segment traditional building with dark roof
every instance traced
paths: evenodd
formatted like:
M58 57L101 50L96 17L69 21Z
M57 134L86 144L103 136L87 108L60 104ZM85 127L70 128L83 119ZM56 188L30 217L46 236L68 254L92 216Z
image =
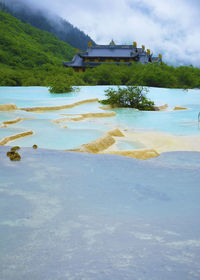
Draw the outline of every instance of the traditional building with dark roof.
M103 63L104 64L114 63L117 65L125 64L126 65L132 65L132 63L139 62L145 64L152 62L162 62L162 57L159 53L159 57L153 57L149 49L145 50L144 44L141 48L137 48L137 43L135 42L131 45L115 45L112 39L109 45L97 45L93 46L89 41L87 51L82 53L77 50L75 56L71 62L63 62L63 65L67 67L72 67L76 71L83 71L87 68L95 67Z

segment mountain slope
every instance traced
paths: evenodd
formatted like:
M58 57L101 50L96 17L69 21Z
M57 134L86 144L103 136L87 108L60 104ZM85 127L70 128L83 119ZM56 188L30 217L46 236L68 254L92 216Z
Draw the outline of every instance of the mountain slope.
M68 43L72 46L81 50L87 50L88 42L92 41L94 45L96 43L87 35L82 31L75 27L67 21L58 16L44 11L40 9L36 9L35 7L30 7L22 1L18 1L8 0L6 6L4 5L8 12L25 23L28 23L35 27L49 32L57 36L61 40Z
M48 63L60 65L62 62L62 60L69 60L73 57L74 53L74 49L70 46L64 42L60 41L53 35L45 31L42 31L31 26L31 25L22 23L22 22L9 14L4 12L0 12L0 60L1 66L4 65L10 66L16 68L30 68L36 66L40 66Z

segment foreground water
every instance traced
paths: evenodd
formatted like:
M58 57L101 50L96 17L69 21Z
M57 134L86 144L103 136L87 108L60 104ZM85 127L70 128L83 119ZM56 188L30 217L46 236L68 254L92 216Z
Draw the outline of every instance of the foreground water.
M199 202L200 192L199 184L200 178L200 152L186 152L164 153L158 158L144 161L113 156L103 155L96 155L48 150L34 150L26 147L19 151L22 158L20 162L11 162L6 156L9 147L0 147L0 238L1 242L0 259L0 280L19 280L23 279L36 280L77 280L81 279L96 280L124 279L131 280L143 280L150 279L155 280L200 279L200 206Z
M0 112L0 121L10 120L19 117L35 117L0 129L0 138L32 129L36 134L11 142L12 145L29 146L36 144L51 150L20 148L21 162L11 162L6 154L10 147L0 146L0 280L19 280L23 279L36 280L78 280L82 279L95 280L125 279L130 280L170 280L184 279L191 280L200 279L200 206L199 202L200 194L200 152L182 152L164 153L158 157L144 161L116 156L87 154L52 150L53 149L75 148L100 136L106 131L116 127L133 130L166 132L176 135L199 135L197 116L200 106L200 95L198 90L189 91L158 89L151 88L149 95L158 105L169 104L170 110L165 112L140 112L130 109L116 109L116 117L90 119L77 122L69 122L58 125L51 121L63 117L59 114L76 114L92 112L102 112L97 102L78 106L67 110L39 113L32 113L19 110L12 112ZM0 103L15 103L18 107L49 106L68 104L84 99L103 98L105 87L82 87L79 93L64 95L51 95L46 88L0 88ZM117 143L120 149L144 148L139 143L133 141L124 143L123 140ZM183 111L171 111L173 107L178 105L190 108Z
M200 110L200 90L190 90L149 88L148 97L155 101L156 105L169 104L168 110L163 112L143 112L132 109L115 109L116 115L115 117L85 120L80 122L70 122L66 123L67 129L52 123L53 119L62 118L61 114L78 114L92 112L104 112L99 108L100 104L97 102L85 104L69 109L40 113L30 113L24 111L6 112L0 112L0 121L14 119L17 117L34 117L35 119L29 120L25 120L19 123L6 127L0 129L0 138L31 129L36 133L32 136L17 140L15 144L23 146L31 146L35 143L44 148L65 149L77 148L82 144L96 139L106 131L115 127L121 127L131 129L141 129L165 132L177 135L200 135L200 131L198 123L198 114ZM0 104L14 103L19 107L52 106L74 103L81 100L97 98L102 99L105 97L104 90L108 88L107 86L99 86L89 87L85 86L80 88L80 92L65 94L53 94L49 93L47 88L41 87L0 87ZM174 106L180 106L187 107L188 110L173 111Z

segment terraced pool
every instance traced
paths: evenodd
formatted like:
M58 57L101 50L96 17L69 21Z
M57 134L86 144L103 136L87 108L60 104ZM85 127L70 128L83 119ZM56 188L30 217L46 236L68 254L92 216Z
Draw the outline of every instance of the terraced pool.
M101 105L97 102L86 103L72 108L37 113L18 110L10 112L0 112L0 120L1 122L19 117L26 118L34 118L25 120L15 124L0 128L0 138L28 130L32 130L34 135L16 140L10 143L12 145L17 145L29 147L35 144L43 148L64 149L77 149L83 144L90 142L103 135L105 132L117 127L118 128L131 131L145 131L167 133L179 136L200 136L200 130L198 120L198 114L200 110L200 90L196 89L192 90L149 88L148 97L155 102L157 106L168 104L167 110L163 111L148 112L138 111L134 109L123 109L123 108L108 110L115 112L117 116L100 118L87 118L81 121L70 121L57 125L51 121L61 118L66 114L70 117L75 117L80 114L91 113L108 112L99 108ZM97 98L100 100L104 98L104 90L108 88L107 86L98 86L88 87L80 87L80 92L65 94L53 94L49 93L47 88L43 87L0 87L0 104L6 104L13 103L20 107L57 106L74 103L79 101ZM132 146L122 140L118 144L118 148L122 150ZM173 110L175 106L187 107L187 110ZM135 148L143 146L143 143L136 143Z

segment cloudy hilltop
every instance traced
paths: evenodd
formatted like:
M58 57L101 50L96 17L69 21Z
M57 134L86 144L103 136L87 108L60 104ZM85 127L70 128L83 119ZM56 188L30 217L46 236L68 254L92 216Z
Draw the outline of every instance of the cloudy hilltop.
M132 41L137 41L138 45L144 44L146 47L151 49L153 53L163 53L163 60L170 64L177 65L189 65L200 66L200 41L199 36L200 18L199 16L200 4L199 0L167 0L163 1L155 0L117 0L113 1L109 0L84 0L86 1L76 0L72 1L66 0L59 0L55 1L51 0L4 0L5 3L18 2L24 2L31 7L43 9L46 11L53 12L82 30L87 34L98 44L107 44L113 38L117 44L132 43Z
M37 3L33 5L27 2L18 0L19 1L7 0L0 0L0 4L4 10L11 14L25 23L28 23L35 27L49 32L57 36L58 39L67 43L76 48L78 48L81 50L86 50L90 41L94 44L96 43L87 35L82 31L76 27L75 27L70 23L66 20L63 19L58 15L45 8L41 7Z

